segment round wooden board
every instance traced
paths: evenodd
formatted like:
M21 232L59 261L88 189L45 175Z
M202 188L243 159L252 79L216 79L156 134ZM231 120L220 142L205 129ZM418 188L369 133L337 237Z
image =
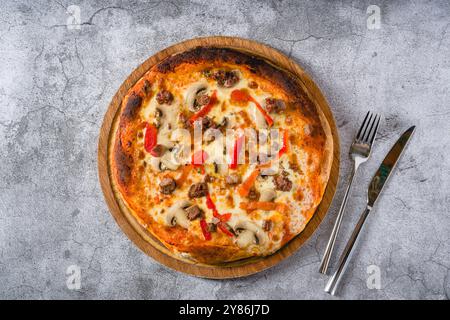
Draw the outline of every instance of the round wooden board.
M125 234L144 252L162 264L178 271L201 277L219 279L242 277L259 272L275 265L295 252L314 232L326 214L334 195L339 175L339 160L340 150L338 134L332 113L326 100L317 86L309 76L300 66L283 54L276 50L260 43L242 38L216 36L188 40L169 47L155 54L135 69L123 83L113 98L105 115L99 136L98 157L99 180L108 206L113 216ZM199 264L186 259L177 258L136 221L118 195L111 176L109 156L112 134L115 130L116 118L122 99L130 88L155 64L169 56L193 48L197 46L207 46L226 47L241 50L261 57L290 72L298 77L303 88L315 104L322 111L329 123L333 138L333 157L330 177L323 198L314 215L301 233L282 248L270 256L247 259L220 265L211 265Z

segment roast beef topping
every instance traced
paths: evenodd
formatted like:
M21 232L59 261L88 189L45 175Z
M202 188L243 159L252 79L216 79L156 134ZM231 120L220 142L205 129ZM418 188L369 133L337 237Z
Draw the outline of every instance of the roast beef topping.
M265 104L267 112L272 113L281 113L286 109L286 105L284 101L280 99L270 98L266 98L265 100Z
M258 84L254 81L250 81L248 84L248 87L251 89L256 89L258 88Z
M164 145L158 144L156 146L155 145L151 151L151 154L156 157L160 157L164 154L167 149Z
M284 191L290 191L292 187L292 183L285 174L282 174L286 171L282 171L284 172L280 175L278 175L274 176L273 181L277 190Z
M187 216L187 217L189 220L193 220L195 219L203 216L203 210L200 209L196 204L185 209Z
M208 192L208 188L206 183L202 182L201 183L197 183L192 185L189 190L188 193L189 198L197 198L201 197L206 196Z
M249 200L256 201L259 199L260 195L260 194L256 189L255 187L251 187L249 191L248 196L247 196Z
M166 194L171 194L176 188L176 183L174 179L169 177L164 177L166 178L163 178L159 185L161 193Z
M173 96L172 93L167 90L162 89L164 90L159 91L156 96L156 99L159 104L171 104L173 100Z
M272 228L272 224L273 224L271 220L264 220L263 225L263 230L268 231L270 231Z
M232 175L227 175L225 179L226 183L226 184L230 185L234 185L239 184L241 180L239 175L235 174L230 174Z
M239 78L235 71L231 71L219 70L215 72L212 76L217 82L219 86L224 86L222 87L230 88L234 86L239 80Z

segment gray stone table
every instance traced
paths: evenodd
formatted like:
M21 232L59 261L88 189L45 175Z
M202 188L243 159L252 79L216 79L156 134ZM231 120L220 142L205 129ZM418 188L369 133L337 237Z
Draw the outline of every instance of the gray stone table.
M349 144L365 112L369 109L383 113L384 119L373 157L360 171L337 247L340 251L364 205L366 184L386 152L402 131L413 124L417 125L416 133L380 202L369 219L344 279L340 299L448 299L450 292L450 63L450 5L448 1L310 1L168 1L60 1L1 1L0 18L0 298L74 299L89 298L262 299L330 299L323 291L326 281L317 271L343 192L342 186L351 171L347 155ZM105 205L97 177L97 139L102 118L112 96L129 73L146 58L167 46L186 39L208 35L233 35L257 40L277 48L299 62L313 77L329 100L338 125L342 147L341 174L339 187L329 213L312 238L295 254L270 270L243 279L220 281L194 278L165 268L137 249L119 229ZM78 266L81 271L81 287L78 291L66 283L69 266ZM370 273L380 271L380 289L373 288Z

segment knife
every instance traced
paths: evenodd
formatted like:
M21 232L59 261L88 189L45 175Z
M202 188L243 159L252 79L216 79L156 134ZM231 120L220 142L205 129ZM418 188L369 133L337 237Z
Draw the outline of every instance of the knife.
M415 126L412 126L401 135L401 136L393 146L386 156L369 184L366 207L363 212L349 240L348 241L340 258L337 269L329 280L325 288L325 292L335 295L337 287L346 266L347 261L354 245L366 219L376 202L398 161L404 151L407 144L415 130Z

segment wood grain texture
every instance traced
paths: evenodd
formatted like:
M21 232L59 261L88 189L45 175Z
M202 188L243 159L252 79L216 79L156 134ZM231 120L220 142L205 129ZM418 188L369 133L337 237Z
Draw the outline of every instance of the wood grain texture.
M220 279L241 277L259 272L275 265L298 250L317 228L327 212L334 195L339 175L339 160L340 150L338 134L332 113L326 100L317 86L305 71L294 61L278 51L260 43L242 38L215 36L188 40L169 47L155 54L135 69L123 83L113 98L105 115L99 136L98 151L98 170L99 178L106 202L114 218L125 234L143 251L157 261L166 266L181 272L201 277ZM314 215L302 232L282 248L272 255L265 257L251 258L219 265L209 265L196 263L189 260L177 258L136 221L120 198L114 185L110 170L110 143L116 128L116 119L123 98L129 89L155 64L169 56L195 47L197 46L212 46L232 48L262 57L277 66L295 75L314 104L322 111L330 126L333 138L333 157L330 176L323 198Z

